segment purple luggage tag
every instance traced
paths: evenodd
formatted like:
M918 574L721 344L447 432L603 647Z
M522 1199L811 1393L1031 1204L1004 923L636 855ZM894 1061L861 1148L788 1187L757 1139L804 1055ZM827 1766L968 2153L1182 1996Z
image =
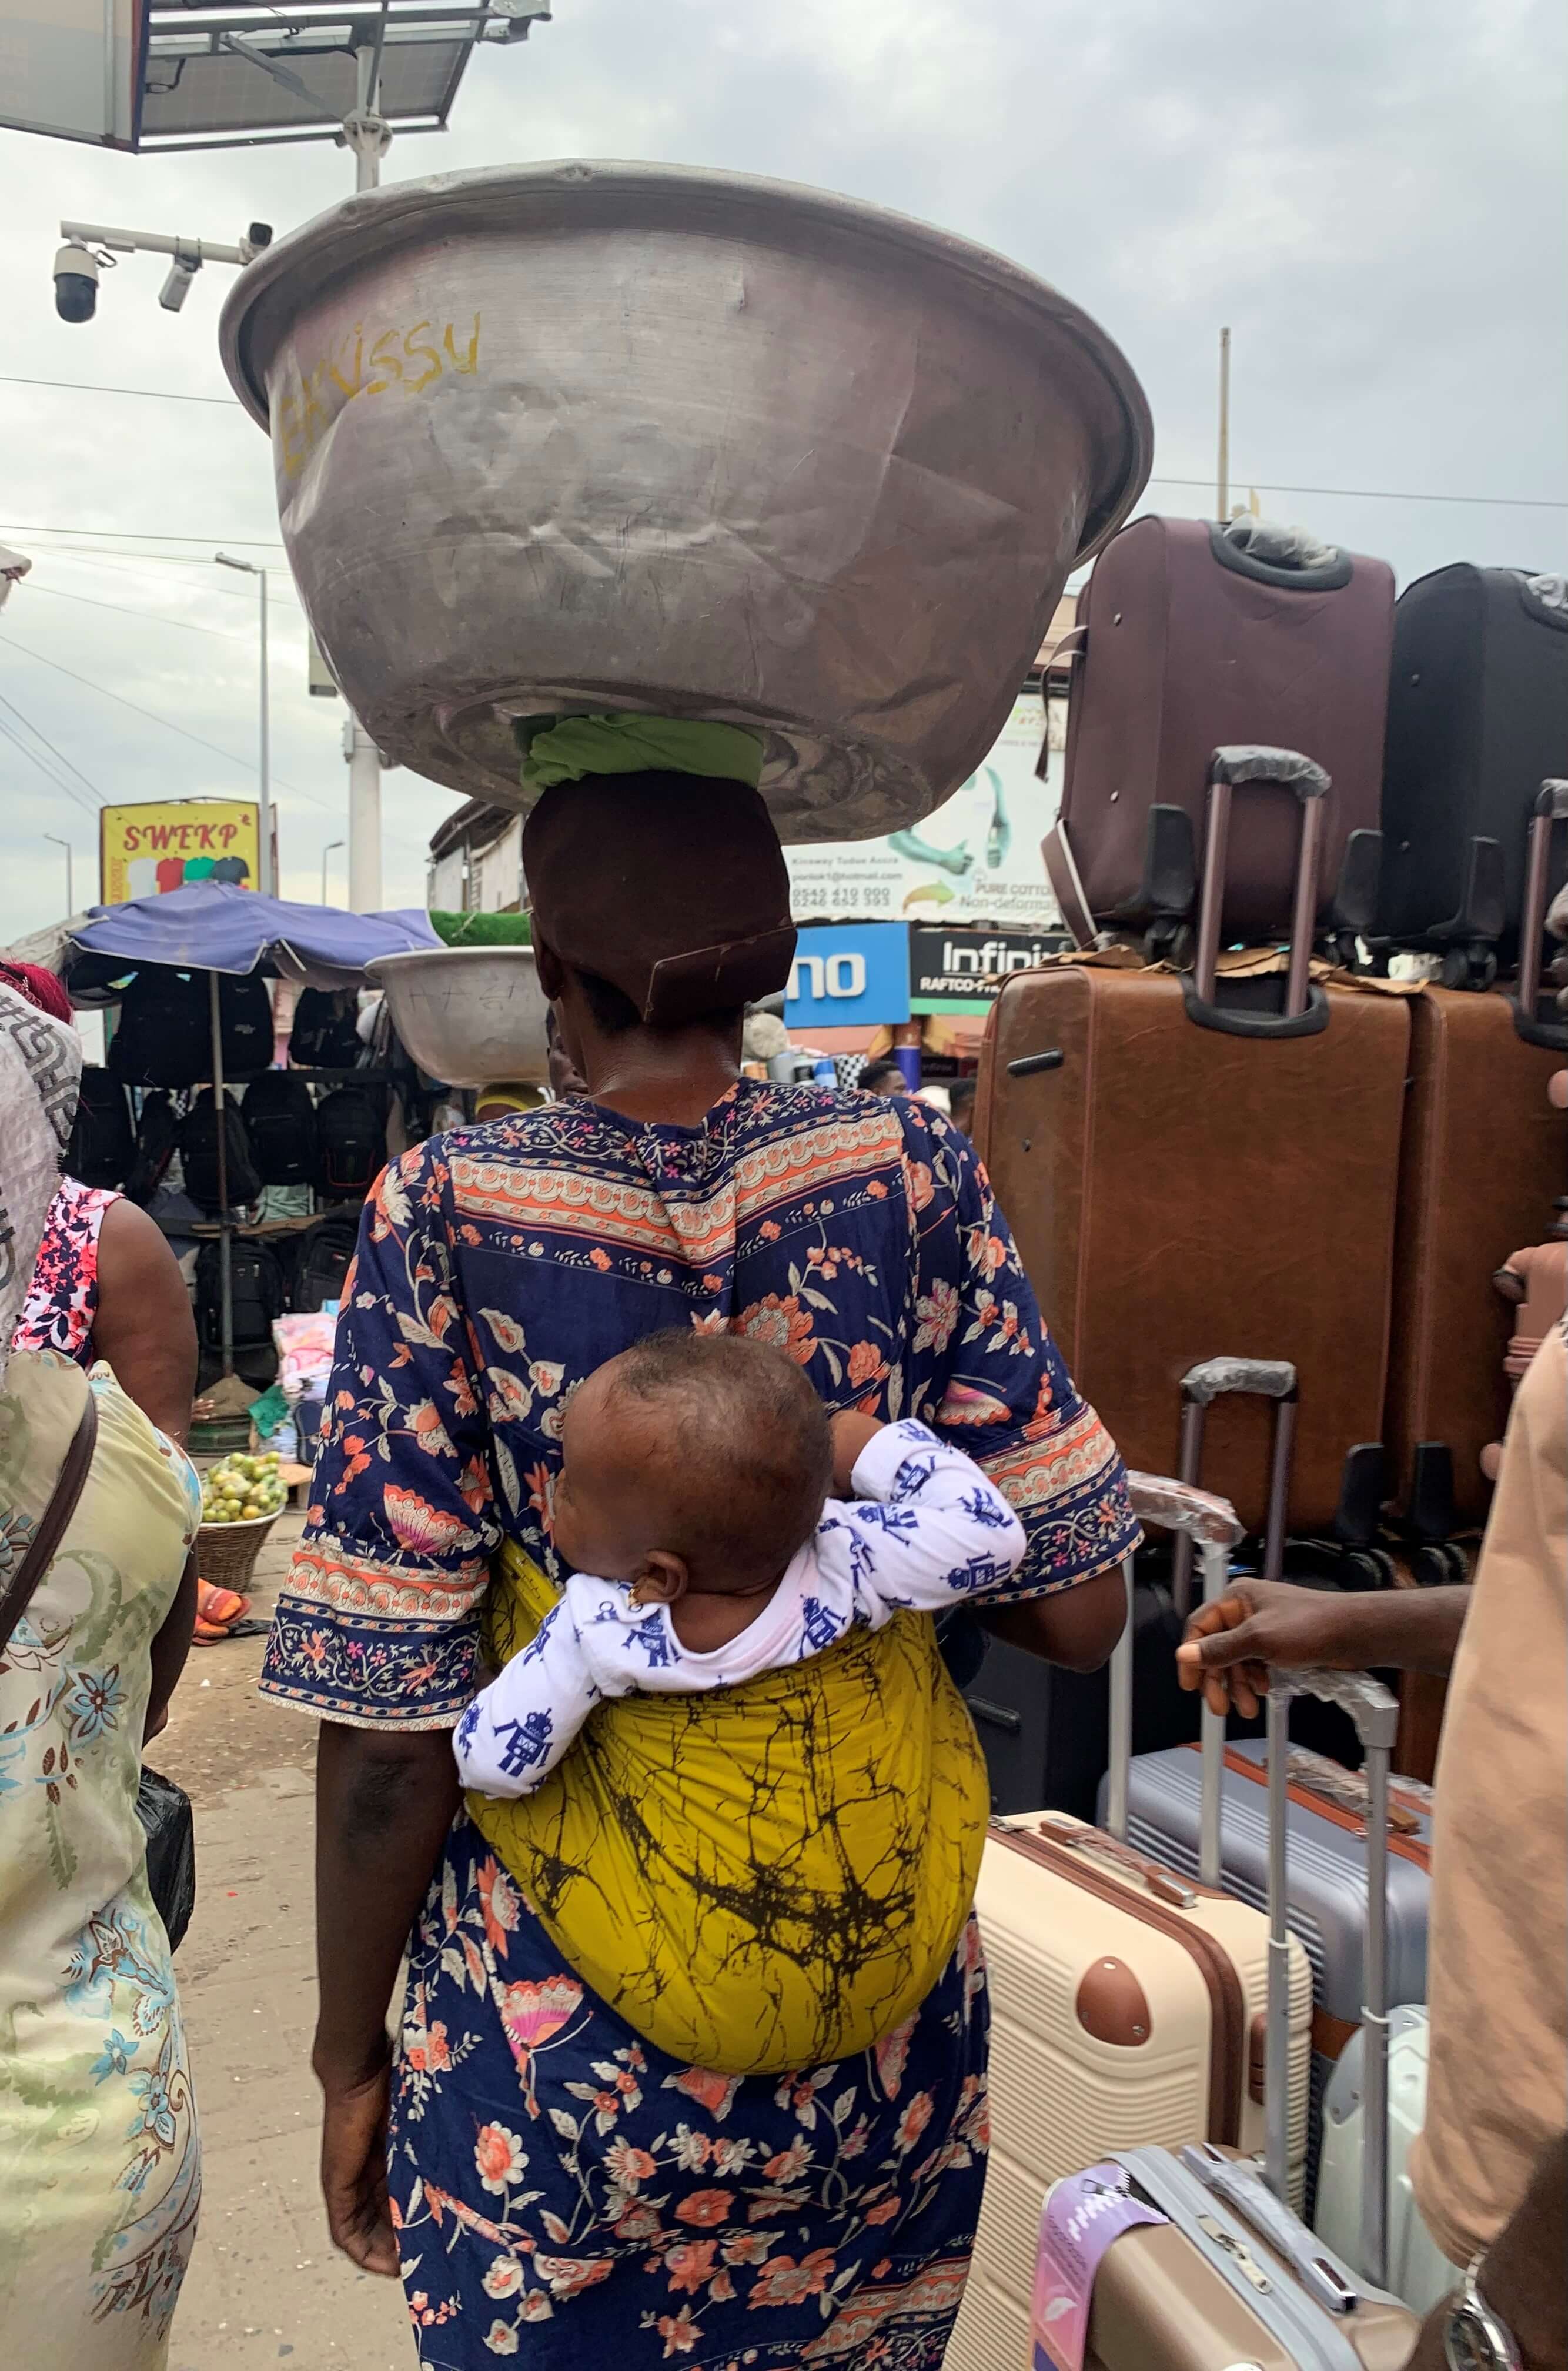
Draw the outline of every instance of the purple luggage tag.
M1114 2162L1103 2162L1057 2181L1049 2192L1043 2212L1032 2307L1032 2371L1082 2371L1095 2273L1107 2249L1119 2235L1138 2226L1163 2223L1170 2218L1131 2195L1127 2172Z

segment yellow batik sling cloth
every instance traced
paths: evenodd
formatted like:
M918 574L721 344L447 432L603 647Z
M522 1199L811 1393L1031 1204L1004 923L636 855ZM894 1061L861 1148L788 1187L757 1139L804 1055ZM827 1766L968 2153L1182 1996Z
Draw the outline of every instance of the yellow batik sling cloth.
M681 2062L728 2075L778 2072L852 2056L886 2036L919 2007L954 1949L973 1901L989 1804L985 1767L967 1712L940 1659L931 1618L905 1612L877 1634L858 1630L821 1656L731 1689L691 1694L634 1694L598 1705L571 1752L534 1795L510 1801L470 1793L467 1807L572 1968L646 2039ZM489 1654L498 1667L531 1639L557 1596L545 1573L517 1545L503 1547L488 1600Z

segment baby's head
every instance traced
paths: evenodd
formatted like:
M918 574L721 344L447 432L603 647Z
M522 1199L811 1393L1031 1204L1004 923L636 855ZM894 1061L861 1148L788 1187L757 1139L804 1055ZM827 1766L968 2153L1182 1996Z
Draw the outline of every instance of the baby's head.
M555 1486L551 1523L557 1549L578 1569L630 1585L647 1601L674 1602L688 1590L736 1595L760 1590L778 1578L820 1521L833 1470L828 1414L798 1365L772 1347L732 1334L672 1329L652 1335L594 1371L571 1398L564 1419L562 1468Z

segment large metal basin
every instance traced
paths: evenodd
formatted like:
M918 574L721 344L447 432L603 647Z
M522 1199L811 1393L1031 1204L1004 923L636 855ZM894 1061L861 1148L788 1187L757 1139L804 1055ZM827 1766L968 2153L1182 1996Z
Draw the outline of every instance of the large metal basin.
M533 949L515 947L470 947L402 953L377 958L366 966L367 975L384 992L398 1037L423 1071L451 1086L475 1088L504 1082L544 1084L548 1077L546 1024L548 1003L539 984Z
M240 276L222 317L224 363L241 399L271 431L282 529L312 628L340 687L384 752L451 789L521 806L511 717L564 707L628 707L760 724L769 736L763 787L786 840L868 836L917 822L965 779L996 739L1070 569L1095 551L1130 512L1148 471L1153 434L1140 387L1119 351L1080 310L1027 272L960 238L838 196L729 174L617 163L552 163L437 177L356 196L269 249Z

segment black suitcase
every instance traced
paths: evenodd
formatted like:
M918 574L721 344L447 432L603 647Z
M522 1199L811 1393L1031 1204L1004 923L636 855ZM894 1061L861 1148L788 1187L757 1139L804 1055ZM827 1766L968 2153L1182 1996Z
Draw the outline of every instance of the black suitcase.
M1568 776L1568 607L1560 579L1532 578L1525 571L1459 563L1431 573L1408 586L1396 605L1382 804L1384 852L1380 931L1400 943L1450 950L1446 986L1486 986L1498 960L1509 965L1516 957L1524 902L1530 824L1544 780ZM1551 897L1568 877L1568 820L1552 825L1547 893Z
M202 1208L215 1214L224 1208L218 1171L218 1117L211 1089L204 1090L180 1128L179 1146L187 1194ZM251 1156L248 1134L241 1110L225 1096L224 1106L225 1145L225 1185L230 1212L257 1200L263 1186Z
M108 1054L110 1073L128 1083L167 1088L189 1087L210 1078L212 1071L211 1006L207 975L186 974L166 966L153 966L137 974L125 993Z
M121 1186L133 1166L136 1147L125 1089L118 1078L97 1067L85 1067L81 1072L79 1097L64 1164L68 1174L88 1187L107 1189Z
M319 1161L315 1103L306 1079L296 1071L269 1070L250 1081L244 1096L243 1110L254 1165L263 1184L282 1186L315 1182Z

